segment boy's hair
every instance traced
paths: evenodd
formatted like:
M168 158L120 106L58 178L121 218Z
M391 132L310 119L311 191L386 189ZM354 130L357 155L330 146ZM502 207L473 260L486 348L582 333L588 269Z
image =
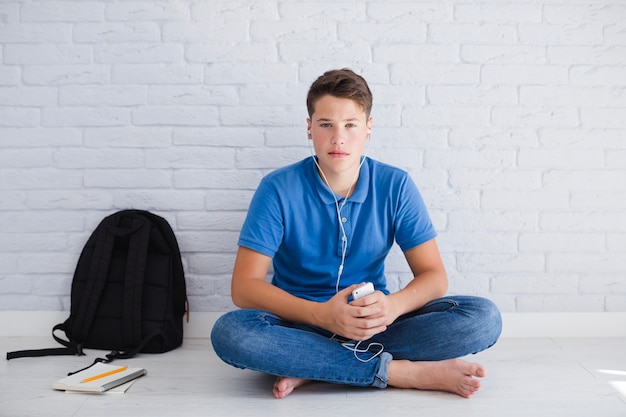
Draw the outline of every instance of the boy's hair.
M310 118L315 110L315 103L322 97L326 95L330 95L334 97L351 99L360 105L368 118L371 112L373 97L368 85L365 79L351 70L346 68L345 69L333 70L327 71L312 84L307 95L307 107Z

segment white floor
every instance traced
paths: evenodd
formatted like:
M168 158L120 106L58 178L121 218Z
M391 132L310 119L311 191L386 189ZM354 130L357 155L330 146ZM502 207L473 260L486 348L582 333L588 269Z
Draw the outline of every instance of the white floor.
M626 338L536 339L509 339L501 340L490 350L468 358L486 365L488 374L479 393L470 400L444 393L394 389L364 389L317 383L304 386L285 399L275 400L270 392L273 378L249 371L238 370L222 363L213 352L208 339L186 339L182 348L164 354L139 356L123 362L130 366L142 366L148 370L148 375L138 380L126 394L72 394L51 390L51 383L69 371L88 365L100 351L88 351L88 357L54 357L5 360L0 363L0 416L54 417L145 416L324 416L328 415L349 416L474 416L593 417L626 416ZM56 346L50 338L0 337L0 352Z

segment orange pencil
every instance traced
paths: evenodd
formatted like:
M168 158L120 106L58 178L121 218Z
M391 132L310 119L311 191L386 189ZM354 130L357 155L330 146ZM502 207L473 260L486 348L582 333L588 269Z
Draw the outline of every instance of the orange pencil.
M87 378L81 381L81 383L85 383L102 378L103 378L116 373L121 372L127 369L127 367L122 367L117 369L113 370L97 375Z

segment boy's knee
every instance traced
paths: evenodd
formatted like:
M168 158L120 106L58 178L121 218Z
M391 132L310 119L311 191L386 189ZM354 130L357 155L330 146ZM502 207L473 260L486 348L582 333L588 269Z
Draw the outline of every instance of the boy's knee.
M490 346L496 343L500 336L502 331L502 317L500 311L496 305L492 301L487 299L483 299L484 303L483 309L485 316L483 321L485 326L485 332L489 333L492 340L492 342Z
M210 337L213 348L217 355L221 357L222 353L231 349L227 346L233 342L233 336L234 324L231 316L233 312L229 312L219 317L212 326Z

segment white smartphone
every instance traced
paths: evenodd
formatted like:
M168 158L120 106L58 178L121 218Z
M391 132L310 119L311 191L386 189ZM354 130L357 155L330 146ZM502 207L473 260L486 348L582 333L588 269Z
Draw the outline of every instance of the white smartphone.
M352 291L352 296L354 300L356 300L371 294L375 291L374 287L372 283L368 282L357 288Z

